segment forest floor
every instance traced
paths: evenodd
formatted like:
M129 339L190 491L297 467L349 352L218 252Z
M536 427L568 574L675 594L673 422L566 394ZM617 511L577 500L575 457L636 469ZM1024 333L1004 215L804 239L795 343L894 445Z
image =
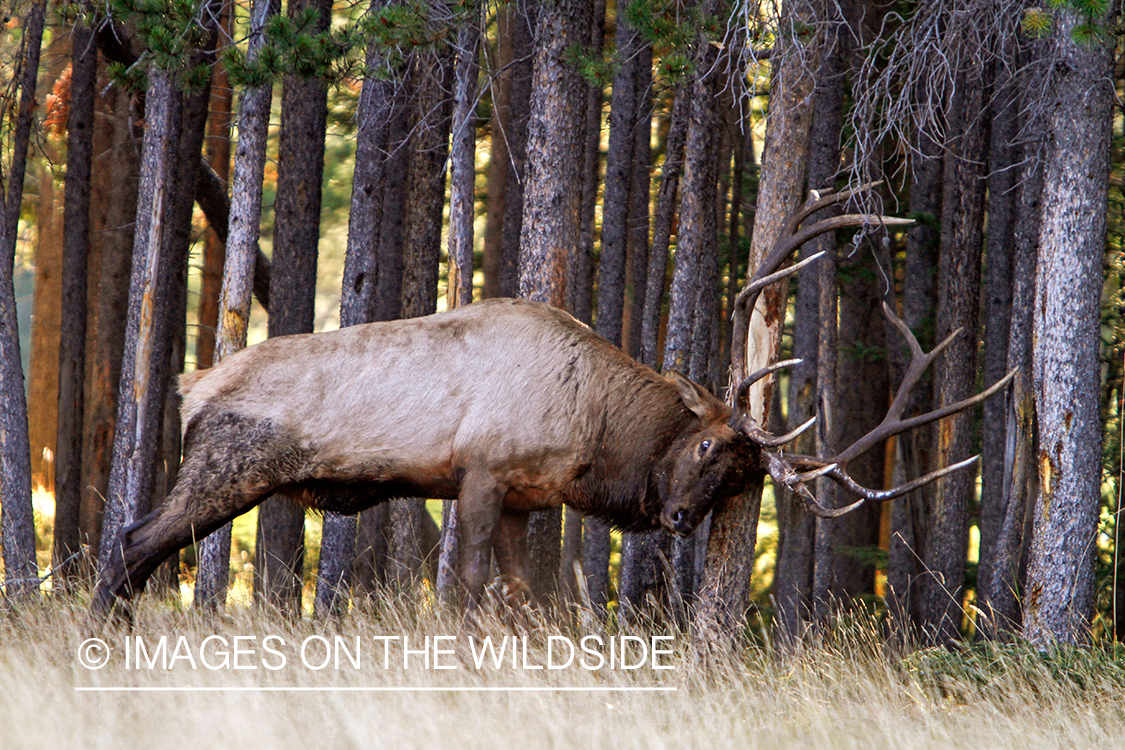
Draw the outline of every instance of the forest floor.
M467 629L456 616L425 606L387 602L328 626L252 608L231 607L221 615L207 616L147 597L139 604L132 629L97 628L87 616L84 597L0 611L0 746L7 748L231 747L238 748L624 748L891 748L1125 748L1125 656L1100 649L1039 653L1020 645L921 650L903 658L887 652L872 624L842 623L822 642L785 653L753 645L737 655L702 663L692 658L686 635L655 626L595 637L589 622L562 628L522 617L520 623L490 617Z

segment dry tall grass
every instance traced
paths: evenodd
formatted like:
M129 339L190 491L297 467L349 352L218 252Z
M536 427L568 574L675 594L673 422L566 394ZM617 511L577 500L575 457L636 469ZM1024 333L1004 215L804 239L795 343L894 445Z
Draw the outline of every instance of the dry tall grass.
M295 622L257 610L237 608L217 617L204 617L153 602L142 603L133 630L96 632L87 619L82 601L0 613L0 748L222 747L227 748L567 748L924 748L1125 748L1125 660L1100 653L1070 652L1045 657L1019 646L957 654L924 650L902 661L883 653L873 626L851 624L834 631L830 642L783 657L750 648L739 657L705 666L693 663L677 634L673 670L591 671L576 665L561 670L475 669L457 618L413 606L389 605L376 612L354 614L338 627L324 628L306 620ZM417 645L425 636L456 635L459 655L441 654L443 665L461 661L459 669L423 669L417 656L412 669L402 671L392 648L392 669L383 669L382 636L405 636ZM315 635L361 642L361 665L315 670L300 662L299 644ZM168 635L168 657L181 636L197 662L195 670L184 656L170 669L126 669L122 647L126 635L152 646ZM540 625L524 632L493 619L480 626L476 638L529 632L529 664L544 663L547 635L578 639L587 632ZM210 664L220 661L213 634L252 652L239 660L259 668L210 670L198 663L200 647L209 648ZM97 634L115 648L103 669L89 670L78 661L82 643ZM575 688L675 687L669 692L581 692ZM79 687L177 688L166 692L78 691ZM287 656L286 667L271 670L280 660L262 648L269 634L283 639L269 644ZM571 691L480 692L494 688L563 687ZM321 659L323 642L313 640L306 656L314 666ZM288 692L258 688L317 688L317 692ZM215 692L189 692L182 688L225 688ZM449 689L418 693L404 688Z

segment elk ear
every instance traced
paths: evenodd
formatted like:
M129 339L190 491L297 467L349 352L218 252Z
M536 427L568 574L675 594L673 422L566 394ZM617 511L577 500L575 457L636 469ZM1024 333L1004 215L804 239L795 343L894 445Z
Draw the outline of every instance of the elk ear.
M671 370L667 375L668 379L676 386L686 407L703 420L708 420L722 417L723 405L711 394L704 388L689 379L677 370Z

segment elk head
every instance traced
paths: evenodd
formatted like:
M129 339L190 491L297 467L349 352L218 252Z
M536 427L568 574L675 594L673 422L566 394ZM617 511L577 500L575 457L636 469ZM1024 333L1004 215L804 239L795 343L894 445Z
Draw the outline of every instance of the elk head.
M731 408L677 371L671 371L668 376L678 388L683 402L700 420L702 427L684 434L670 453L673 460L660 519L661 525L670 532L681 535L690 534L713 506L721 500L743 494L754 472L761 473L758 447L744 434L733 428L730 422Z
M911 391L931 363L962 331L955 331L928 353L924 353L912 332L885 302L883 312L906 340L911 352L911 362L885 417L877 427L835 455L823 457L784 453L778 450L815 424L816 416L789 434L777 436L767 431L750 415L747 400L750 387L757 381L799 361L791 360L772 364L744 378L734 391L734 407L728 423L730 430L745 438L759 453L762 470L768 471L775 483L789 488L816 516L828 518L839 516L854 510L868 500L885 501L907 494L921 486L974 463L979 456L939 469L908 483L887 490L873 490L860 485L847 474L848 462L890 437L972 407L1001 390L1015 376L1015 369L985 391L967 399L912 418L901 418ZM762 290L770 284L781 280L818 259L822 252L784 268L780 267L799 247L820 234L846 227L867 225L900 226L912 224L912 220L868 214L844 214L802 226L803 222L818 211L846 200L857 192L870 189L870 184L856 189L812 195L789 219L774 247L736 299L734 307L732 361L745 361L747 333L751 314ZM826 508L819 503L805 484L821 476L827 476L860 498L841 508Z

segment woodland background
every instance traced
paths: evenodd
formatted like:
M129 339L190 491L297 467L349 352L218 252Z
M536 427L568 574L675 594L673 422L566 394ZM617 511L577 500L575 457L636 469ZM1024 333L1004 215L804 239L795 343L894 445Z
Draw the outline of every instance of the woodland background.
M5 599L40 595L50 565L50 595L87 586L116 531L161 502L174 481L180 448L174 376L268 336L421 315L489 296L524 296L564 307L648 365L681 370L720 393L729 381L732 300L809 192L881 182L851 199L860 209L917 220L907 232L873 226L823 237L800 251L826 255L763 298L766 326L751 359L802 358L756 404L777 433L819 414L817 434L793 450L830 455L879 423L910 360L904 342L880 311L891 303L927 349L962 328L910 401L912 412L951 404L1020 367L1012 386L977 410L892 440L849 468L869 488L896 485L979 452L982 462L895 502L820 521L780 490L721 507L691 540L616 533L573 512L541 514L531 528L535 597L626 620L654 613L688 622L703 640L742 632L747 612L769 624L778 642L800 638L849 608L869 609L884 621L888 639L906 645L1021 633L1034 642L1116 640L1125 626L1125 563L1115 555L1121 472L1122 266L1119 8L1110 0L912 0L795 0L790 2L519 0L504 4L440 0L304 1L143 0L79 3L9 2L3 30L3 222L0 243L0 475ZM279 495L229 530L184 552L157 590L191 590L195 606L220 606L232 586L284 611L328 617L385 588L423 595L440 588L441 512L419 499L391 502L353 518L312 519ZM823 480L814 491L825 506L851 501Z

